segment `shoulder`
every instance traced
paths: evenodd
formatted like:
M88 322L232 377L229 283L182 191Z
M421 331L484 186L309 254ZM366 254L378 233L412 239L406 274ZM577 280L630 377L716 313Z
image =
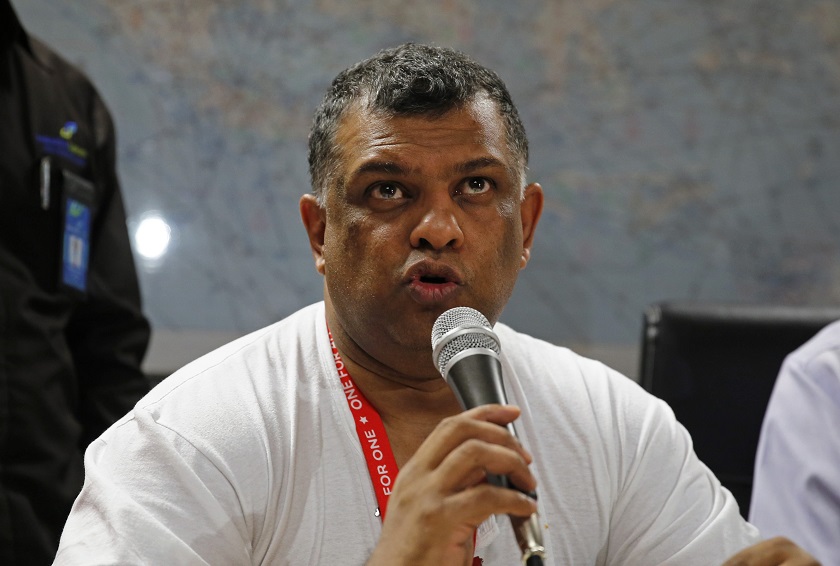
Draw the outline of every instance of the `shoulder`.
M639 435L639 429L652 419L673 424L677 422L667 404L647 392L633 380L601 362L578 354L569 349L516 331L502 324L497 324L495 330L500 339L503 361L509 369L513 389L522 388L522 395L541 403L552 403L570 408L571 413L582 419L591 419L601 423L602 430Z
M168 379L176 377L182 380L208 371L224 363L234 363L252 355L275 353L279 355L287 354L289 350L294 351L306 346L313 345L320 326L323 322L323 303L316 303L303 308L276 322L248 333L217 348L197 358L176 371Z
M315 303L276 323L235 340L193 361L166 378L136 404L134 411L146 412L155 422L187 435L203 426L206 430L218 430L225 435L242 426L243 433L258 423L269 425L282 421L279 417L304 405L306 401L318 403L320 393L324 390L325 357L329 352L323 316L323 303Z
M500 339L503 358L525 378L538 379L541 386L561 385L565 387L576 384L584 386L588 389L598 389L615 394L638 396L647 400L657 399L643 390L636 382L600 361L583 356L566 347L554 344L514 330L504 324L497 324L494 330Z
M840 320L832 323L821 330L812 338L789 355L785 362L786 365L793 365L805 369L822 369L831 370L840 380Z
M92 134L97 147L112 141L115 134L113 117L108 106L96 86L87 74L74 64L63 57L51 47L36 37L29 34L28 38L32 57L37 65L49 76L49 81L55 85L56 90L76 108L80 116L85 116L90 122L93 128Z
M740 517L733 499L694 454L690 437L667 404L647 392L634 381L600 362L579 355L570 350L497 325L506 372L506 384L524 406L522 420L529 435L530 444L537 454L563 454L564 478L559 484L550 473L539 479L548 498L555 491L561 494L570 480L583 489L592 484L590 501L598 501L599 508L607 510L602 520L609 525L608 552L625 563L700 563L717 553L722 558L750 541L755 534Z
M798 435L803 438L820 437L822 429L840 424L840 320L829 325L785 358L771 394L762 426L762 443L769 442L771 438L792 438ZM799 441L798 446L809 444Z
M771 407L785 398L789 400L793 396L805 396L815 403L831 403L840 405L840 321L836 321L823 329L808 341L786 357L782 365L771 399Z
M89 97L99 98L98 92L89 77L76 66L58 54L55 50L35 36L29 35L28 39L32 55L38 64L47 72L59 78L68 86Z
M331 418L329 398L336 396L326 381L325 361L330 361L331 351L318 347L327 339L321 303L305 308L279 322L234 341L194 361L167 378L140 401L135 408L90 445L85 455L86 483L82 497L89 510L97 500L121 502L105 512L118 525L127 519L161 535L161 548L172 550L175 538L193 534L209 524L225 525L224 532L213 532L220 546L235 550L243 532L253 537L288 509L275 509L272 502L285 500L295 488L294 477L313 477L320 459L310 457L324 437L322 422ZM170 501L179 501L180 516L194 517L194 523L180 523L172 518ZM224 563L242 563L241 559L219 558Z
M308 306L275 323L247 334L220 347L196 359L174 372L140 402L137 406L147 406L158 402L194 381L210 382L224 378L229 386L235 384L231 372L235 370L237 375L259 380L269 379L266 365L284 367L300 365L300 358L318 359L321 328L323 321L323 302Z
M500 323L495 326L494 331L499 337L503 357L509 360L512 365L531 371L542 371L550 368L552 376L557 378L573 376L577 378L606 379L612 379L612 374L621 375L600 362L580 355L567 348L517 331L504 324Z

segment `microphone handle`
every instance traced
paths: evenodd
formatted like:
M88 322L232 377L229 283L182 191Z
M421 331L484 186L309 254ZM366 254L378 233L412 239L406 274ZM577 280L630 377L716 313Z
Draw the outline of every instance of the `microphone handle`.
M487 404L508 404L501 375L501 364L495 352L482 350L471 355L465 355L451 365L445 379L454 392L464 410ZM517 542L522 552L523 563L527 566L542 566L545 552L538 515L535 513L526 518L509 515ZM516 490L536 500L537 496L536 491L525 491L512 484L507 476L487 474L488 482L495 486ZM518 439L513 423L509 423L506 427L513 437Z
M508 404L501 377L498 358L487 354L478 353L462 357L453 364L447 375L447 382L455 393L461 406L465 410L488 404ZM488 482L496 486L522 491L512 485L507 477L488 473ZM518 439L513 423L509 423L505 428ZM536 498L536 494L532 492L528 496Z

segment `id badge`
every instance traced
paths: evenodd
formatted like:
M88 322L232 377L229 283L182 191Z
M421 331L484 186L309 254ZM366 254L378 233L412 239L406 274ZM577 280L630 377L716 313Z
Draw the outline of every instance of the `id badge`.
M94 187L92 183L64 169L62 184L62 207L63 227L60 281L62 287L73 292L87 294L90 253L90 240L93 217Z

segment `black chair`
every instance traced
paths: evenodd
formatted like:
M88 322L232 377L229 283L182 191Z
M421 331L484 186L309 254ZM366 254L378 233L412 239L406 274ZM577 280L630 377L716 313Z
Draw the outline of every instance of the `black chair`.
M745 519L749 510L755 456L763 417L776 378L784 358L832 321L840 319L840 308L813 308L755 305L737 305L665 302L651 305L644 314L639 380L645 389L668 403L692 437L696 453L733 494Z

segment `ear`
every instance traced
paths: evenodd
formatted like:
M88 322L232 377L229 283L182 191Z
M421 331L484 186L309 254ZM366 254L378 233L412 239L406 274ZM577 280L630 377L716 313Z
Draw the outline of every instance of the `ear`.
M316 269L320 274L324 275L325 271L325 261L323 253L326 224L326 211L319 205L315 196L311 194L304 194L299 201L300 212L303 223L308 235L309 240L312 251Z
M523 233L523 247L520 265L520 269L524 269L530 258L531 248L533 244L535 231L543 209L544 197L542 187L537 183L532 183L525 187L524 196L520 208Z

